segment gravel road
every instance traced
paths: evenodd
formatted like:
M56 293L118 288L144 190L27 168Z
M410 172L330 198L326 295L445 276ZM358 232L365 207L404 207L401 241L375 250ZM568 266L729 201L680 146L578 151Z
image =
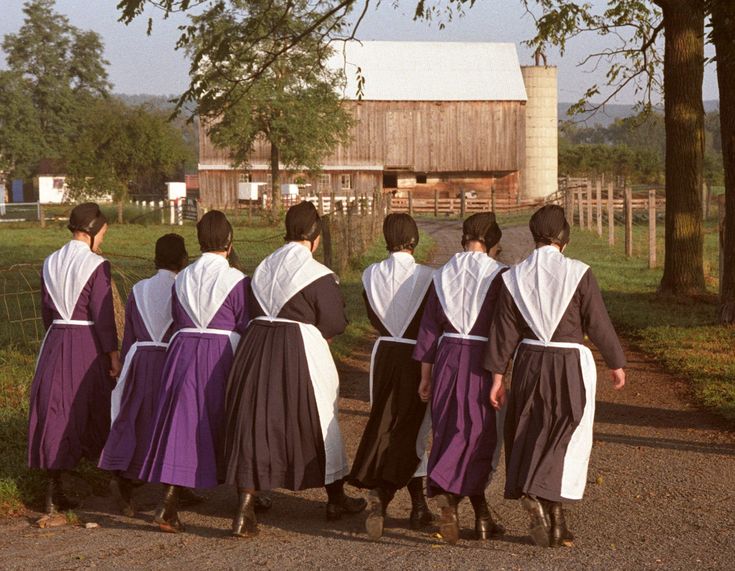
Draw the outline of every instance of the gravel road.
M595 439L585 500L569 508L570 526L577 536L574 549L536 549L526 538L527 519L516 502L502 500L503 471L491 484L487 492L492 507L509 532L502 540L482 543L471 540L472 510L466 501L460 510L464 536L454 548L442 544L432 533L413 532L406 526L410 501L403 491L390 506L386 534L380 542L370 542L363 531L364 513L332 524L323 519L325 495L321 489L302 493L273 492L274 508L260 518L260 536L254 540L237 540L227 536L236 493L224 486L212 491L206 504L181 513L189 531L180 535L161 534L150 522L160 492L156 486L145 486L139 494L140 513L134 519L116 515L111 497L88 496L77 513L81 522L98 523L98 529L70 526L42 530L32 526L39 513L0 522L0 569L58 569L203 568L220 569L260 567L269 569L316 568L398 569L735 569L735 433L722 421L691 405L686 382L662 373L639 353L629 349L628 387L620 393L609 388L604 367L600 366ZM340 415L349 455L353 455L368 414L367 375L370 339L340 366L342 381ZM433 222L422 224L436 239L435 265L444 262L458 247L460 229L456 223ZM503 261L511 262L521 258L531 249L527 228L512 228L504 230Z

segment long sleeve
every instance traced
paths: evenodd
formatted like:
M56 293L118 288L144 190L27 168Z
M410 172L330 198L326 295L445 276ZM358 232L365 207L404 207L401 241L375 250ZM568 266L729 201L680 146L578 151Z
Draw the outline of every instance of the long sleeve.
M488 335L488 341L483 365L485 369L495 373L505 373L509 362L513 355L518 344L521 340L523 323L519 320L516 306L509 291L503 281Z
M433 364L435 359L439 339L443 333L443 329L441 323L441 316L442 312L440 303L433 284L432 283L428 296L419 328L416 347L413 353L413 359L425 363Z
M312 284L314 287L309 286L309 293L315 306L315 324L325 339L329 339L344 332L348 322L345 312L345 301L339 285L334 276L330 274L321 278Z
M123 360L133 344L137 341L133 323L133 315L137 310L134 295L131 293L127 299L125 311L125 321L121 352L121 357Z
M110 265L108 261L104 261L92 276L92 285L89 302L89 311L95 324L94 328L101 347L102 352L107 353L118 350L118 343L113 302Z
M233 311L235 318L235 330L242 335L246 330L251 317L248 305L248 295L250 279L247 277L236 285L233 291L234 295L231 296L229 301L233 302Z
M583 329L602 355L605 362L610 369L623 368L626 364L626 359L621 345L604 303L598 284L590 269L583 277L579 287L582 298L580 307L582 318Z

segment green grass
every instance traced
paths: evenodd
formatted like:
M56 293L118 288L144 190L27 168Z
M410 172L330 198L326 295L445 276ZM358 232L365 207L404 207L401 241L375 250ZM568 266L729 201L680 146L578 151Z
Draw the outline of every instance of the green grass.
M40 473L27 470L26 463L28 397L39 341L42 334L38 306L38 277L42 261L49 253L63 245L70 237L62 222L52 222L43 231L35 224L0 225L0 318L0 400L0 515L18 513L29 505L38 505L43 493L44 480ZM184 236L191 257L197 254L195 226L191 223L176 227L132 224L118 225L112 224L101 249L113 265L113 276L123 298L136 280L154 273L152 260L155 241L162 234L174 231ZM331 348L337 358L346 358L371 329L362 301L361 271L364 267L385 257L384 243L381 239L374 242L360 260L353 260L349 267L340 277L350 323L345 333L336 339ZM234 217L235 246L244 270L249 276L263 258L283 243L283 229L257 221L251 226ZM82 463L77 471L83 483L97 493L103 493L108 478L90 463ZM423 234L417 256L420 260L427 258L434 242ZM8 318L27 321L8 323Z
M608 248L606 234L602 239L587 231L574 230L568 251L569 255L590 264L601 286L609 312L618 330L633 342L636 347L659 362L667 371L690 382L695 399L702 405L731 420L735 419L735 328L721 326L716 321L718 277L717 248L717 235L712 223L708 223L705 238L705 267L707 271L708 294L694 298L673 298L656 295L662 272L661 268L650 270L647 265L646 230L637 228L634 234L634 256L626 259L621 239L614 248ZM663 265L663 247L659 240L658 266Z

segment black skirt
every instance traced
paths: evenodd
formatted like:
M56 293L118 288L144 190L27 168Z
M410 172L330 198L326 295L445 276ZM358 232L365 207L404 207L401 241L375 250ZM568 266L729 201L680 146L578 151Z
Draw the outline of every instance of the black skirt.
M416 451L417 437L425 415L426 404L421 401L418 395L421 371L421 364L411 358L415 345L385 340L378 345L373 364L373 382L372 409L355 458L349 480L353 486L370 489L388 485L397 489L406 485L415 472L421 460Z
M523 344L518 351L513 368L512 382L508 400L505 428L506 472L505 498L516 499L525 494L536 496L552 501L562 501L561 490L566 451L573 434L580 422L585 408L586 395L580 363L579 351L574 349L542 347Z
M228 381L226 397L225 481L238 487L265 490L280 488L299 490L324 486L325 480L325 451L319 416L300 329L297 324L278 322L254 321L240 341Z

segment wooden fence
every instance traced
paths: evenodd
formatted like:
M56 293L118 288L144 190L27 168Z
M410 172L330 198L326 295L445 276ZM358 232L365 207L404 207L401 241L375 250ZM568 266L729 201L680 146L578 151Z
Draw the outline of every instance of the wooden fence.
M477 212L512 212L532 209L545 203L545 199L520 201L514 198L501 197L483 198L471 198L466 196L462 191L459 198L439 198L437 193L431 198L418 198L409 193L407 197L401 197L389 196L389 208L391 212L403 212L413 215L454 216L464 217Z

